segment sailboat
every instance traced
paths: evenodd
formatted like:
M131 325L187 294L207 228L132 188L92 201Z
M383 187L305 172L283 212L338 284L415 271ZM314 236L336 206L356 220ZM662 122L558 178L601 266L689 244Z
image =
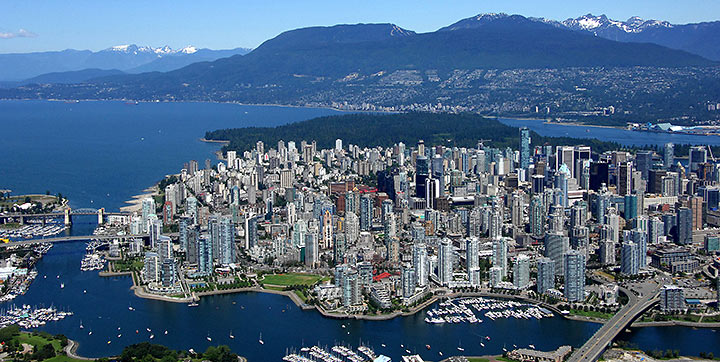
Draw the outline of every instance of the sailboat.
M229 337L232 339L236 338L235 337L232 333L232 331L230 331L230 333Z
M82 321L81 320L79 328L82 329L84 328Z
M259 339L259 343L263 345L264 345L264 342L262 338L262 333L260 333Z
M210 343L212 340L210 336L209 338L209 334L206 338Z
M463 350L464 352L464 348L461 347L461 343L459 341L459 344L457 348L457 350L462 352Z

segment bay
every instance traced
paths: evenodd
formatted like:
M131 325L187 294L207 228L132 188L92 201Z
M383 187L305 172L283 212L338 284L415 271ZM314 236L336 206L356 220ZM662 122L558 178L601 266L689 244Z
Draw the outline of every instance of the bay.
M600 326L596 324L565 320L561 317L539 320L488 320L480 324L431 325L423 322L424 313L385 321L338 320L325 318L314 310L302 311L284 296L254 293L205 297L195 309L185 305L137 298L130 289L130 277L99 277L96 272L79 272L80 261L84 253L84 242L56 244L37 266L40 276L33 284L27 294L0 306L5 309L11 304L52 305L75 312L73 317L46 325L42 329L52 333L62 333L80 342L78 354L94 357L118 354L124 346L142 341L150 341L178 349L204 350L208 345L227 344L236 352L254 361L279 360L288 349L315 344L330 345L343 342L356 348L361 342L396 360L407 349L431 360L438 360L440 350L445 356L457 354L457 346L463 346L466 355L497 354L505 347L534 345L540 350L550 350L564 344L579 346ZM0 188L10 188L15 193L62 193L68 196L72 207L104 207L109 210L119 209L127 200L167 174L176 172L190 159L215 161L214 153L220 146L199 141L207 130L248 126L274 126L339 112L334 110L204 103L144 103L129 105L122 102L98 102L0 101ZM644 349L671 348L692 355L704 350L720 354L718 337L709 330L658 327L638 329L622 337ZM526 125L542 134L584 138L588 133L581 127L560 125L561 129L522 120L503 120L507 124L517 126ZM591 135L606 138L619 137L615 132L631 132L616 140L622 143L637 137L645 143L660 144L677 135L642 133L620 130ZM89 235L95 226L93 217L77 217L68 235ZM706 136L688 136L691 140L672 138L675 143L711 143ZM688 337L682 342L671 335L680 333ZM490 337L483 348L479 344L483 336ZM145 328L150 328L155 337L152 341ZM261 332L265 345L257 343ZM229 339L231 330L236 339ZM433 346L429 352L424 344Z

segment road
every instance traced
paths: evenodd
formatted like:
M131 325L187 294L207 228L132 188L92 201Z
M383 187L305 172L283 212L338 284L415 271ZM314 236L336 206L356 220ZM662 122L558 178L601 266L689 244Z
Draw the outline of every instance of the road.
M575 350L573 354L569 357L568 362L592 362L598 360L606 348L621 331L633 322L632 321L653 305L658 302L658 294L662 284L657 281L652 281L645 283L640 283L631 286L632 291L624 288L620 288L629 298L628 303L609 320L580 348ZM638 295L632 292L637 291Z

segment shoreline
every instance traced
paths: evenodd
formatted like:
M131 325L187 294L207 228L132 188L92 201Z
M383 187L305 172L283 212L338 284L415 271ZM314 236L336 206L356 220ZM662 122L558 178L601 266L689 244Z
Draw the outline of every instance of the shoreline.
M130 200L123 201L128 205L118 208L122 212L131 212L129 213L140 211L142 208L142 200L149 197L153 197L160 194L156 184L143 190L142 194L132 196Z

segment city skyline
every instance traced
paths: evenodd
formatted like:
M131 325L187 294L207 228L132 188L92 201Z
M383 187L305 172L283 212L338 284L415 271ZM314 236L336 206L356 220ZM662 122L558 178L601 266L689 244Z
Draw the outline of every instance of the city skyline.
M418 32L431 32L462 19L482 13L504 13L546 18L560 21L591 13L595 15L605 14L610 18L623 21L633 16L666 21L676 24L715 21L720 10L720 4L694 0L679 9L670 1L651 2L647 1L631 2L614 1L602 3L585 1L566 3L519 0L507 2L478 4L468 1L457 2L451 6L437 2L430 2L420 5L405 1L387 4L376 1L360 5L321 1L299 4L287 1L264 4L243 4L227 2L211 7L204 4L187 2L173 3L161 2L150 4L133 2L115 3L80 1L67 4L46 3L41 5L16 2L0 5L0 53L17 53L73 49L98 51L115 45L134 44L158 47L167 45L177 49L190 45L200 48L227 49L239 47L254 48L263 42L285 31L302 27L363 23L392 23L406 29ZM76 17L82 17L85 21L77 22Z

